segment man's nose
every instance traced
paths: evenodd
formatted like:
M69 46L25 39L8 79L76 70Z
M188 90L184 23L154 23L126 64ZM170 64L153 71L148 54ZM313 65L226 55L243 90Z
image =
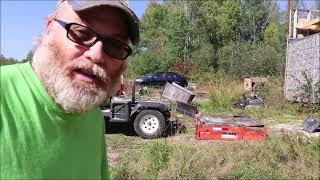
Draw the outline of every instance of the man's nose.
M103 64L107 57L105 53L104 52L103 47L103 43L100 41L97 42L86 51L85 52L84 54L88 59L97 64Z

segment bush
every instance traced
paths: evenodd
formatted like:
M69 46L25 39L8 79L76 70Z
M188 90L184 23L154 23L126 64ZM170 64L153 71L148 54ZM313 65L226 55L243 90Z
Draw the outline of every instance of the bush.
M275 48L270 46L264 45L260 45L249 42L236 43L232 42L219 49L218 53L219 55L218 63L219 67L223 69L233 77L236 79L242 78L246 76L266 76L271 75L269 76L275 75L279 77L283 75L284 69L284 53L277 52Z
M294 97L295 101L299 102L301 111L310 111L316 113L320 113L320 81L316 82L315 83L314 79L311 77L312 76L305 71L303 72L302 73L302 80L296 79L296 82L297 80L299 85L295 90L296 94Z
M242 87L242 83L241 85L227 76L224 76L218 73L216 73L209 84L213 87L212 93L211 91L209 95L209 100L200 104L199 105L199 111L204 113L213 114L219 112L223 112L231 110L234 102L241 97L242 97L243 92Z
M141 75L148 75L160 70L161 60L159 57L152 53L145 53L144 55L131 57L128 61L129 65L128 66L128 72L127 70L128 77L136 78L137 77Z

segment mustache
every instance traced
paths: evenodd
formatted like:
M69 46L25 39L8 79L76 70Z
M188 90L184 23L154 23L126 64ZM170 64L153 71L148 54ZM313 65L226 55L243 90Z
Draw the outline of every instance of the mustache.
M72 62L71 62L70 66L66 67L72 70L77 69L86 70L84 71L89 72L101 80L102 82L107 83L108 83L109 79L107 71L105 69L99 65L86 61L80 60L76 60Z

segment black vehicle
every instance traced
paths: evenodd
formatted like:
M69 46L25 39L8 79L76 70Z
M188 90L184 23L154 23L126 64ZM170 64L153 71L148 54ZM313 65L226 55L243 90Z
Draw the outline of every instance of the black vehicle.
M135 86L133 86L132 97L116 96L112 96L110 103L110 109L102 108L102 110L107 124L109 122L114 122L133 123L134 131L141 137L147 139L157 138L161 136L165 130L170 116L170 104L164 101L157 100L151 100L135 99Z
M170 72L158 72L148 76L142 76L136 79L135 82L136 83L139 85L143 85L156 86L156 85L163 86L168 82L170 83L174 82L179 85L183 87L186 87L188 83L187 82L186 78L176 73Z

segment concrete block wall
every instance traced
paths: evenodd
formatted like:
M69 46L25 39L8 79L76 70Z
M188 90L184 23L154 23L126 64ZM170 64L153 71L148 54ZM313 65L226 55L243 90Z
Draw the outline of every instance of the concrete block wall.
M301 84L305 83L305 79L303 77L302 73L305 72L312 78L314 84L320 81L320 33L319 33L308 36L298 39L293 39L289 41L287 51L287 58L285 78L285 85L284 90L285 96L287 100L294 100L294 97L297 93L296 89L301 86Z

